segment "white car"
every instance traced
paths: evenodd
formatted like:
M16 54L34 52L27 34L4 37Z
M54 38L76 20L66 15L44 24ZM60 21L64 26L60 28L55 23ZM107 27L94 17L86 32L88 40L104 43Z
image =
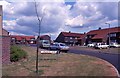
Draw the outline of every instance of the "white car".
M69 47L63 43L55 43L51 45L50 46L51 51L52 50L56 50L65 51L67 52L69 49Z
M100 49L109 48L109 45L108 45L104 43L98 43L93 47Z
M110 47L115 47L116 48L120 47L120 44L116 43L112 43L111 42Z
M86 46L90 47L94 47L96 45L93 43L89 44Z

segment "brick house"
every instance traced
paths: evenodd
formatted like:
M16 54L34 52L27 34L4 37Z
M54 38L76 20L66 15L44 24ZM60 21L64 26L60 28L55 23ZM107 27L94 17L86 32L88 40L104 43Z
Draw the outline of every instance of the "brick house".
M12 35L10 36L11 38L11 44L35 44L36 43L35 38L34 36L29 36L17 35Z
M11 44L36 44L36 41L35 36L27 36L23 35L25 36L21 35L13 35L9 36L11 37ZM47 35L42 35L40 38L40 40L50 40L50 37Z
M41 37L40 35L40 40L47 40L51 41L51 39L49 35L42 35Z
M83 45L84 44L84 40L85 34L76 33L68 32L61 32L56 39L55 42L59 42L64 43L68 45L74 46L75 45Z
M97 43L97 42L100 42L100 43L103 42L109 44L109 42L111 43L111 42L116 42L117 43L120 44L120 27L114 27L114 28L98 29L98 30L92 30L92 31L90 31L87 33L87 35L86 35L86 44L89 44L89 43ZM110 38L110 39L109 39ZM109 41L110 40L110 41Z

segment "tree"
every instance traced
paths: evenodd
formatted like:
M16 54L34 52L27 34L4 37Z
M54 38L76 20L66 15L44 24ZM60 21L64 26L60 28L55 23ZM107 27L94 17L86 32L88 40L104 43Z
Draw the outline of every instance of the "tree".
M36 1L34 0L35 4L35 10L38 21L39 25L39 28L37 40L37 44L36 57L36 72L38 75L38 58L39 46L40 34L41 28L41 24L43 19L43 15L42 14L41 20L39 17L37 7Z

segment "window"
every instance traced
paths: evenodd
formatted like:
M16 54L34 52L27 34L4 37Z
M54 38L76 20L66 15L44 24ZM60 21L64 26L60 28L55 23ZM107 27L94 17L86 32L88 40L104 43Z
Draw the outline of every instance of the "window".
M12 38L12 40L15 40L15 38Z
M110 33L110 37L116 37L116 33L112 33L111 35Z
M69 37L64 37L67 38Z
M116 42L116 40L111 40L111 42Z
M65 44L60 44L60 46L65 46Z
M91 35L87 35L86 38L87 40L87 38L91 38L92 36Z
M89 39L90 38L93 36L89 35Z
M22 42L25 42L27 40L24 38L23 37Z
M67 40L64 42L69 42Z
M76 36L75 39L78 39Z
M31 40L36 40L33 38L31 38Z
M72 39L72 37L69 38Z

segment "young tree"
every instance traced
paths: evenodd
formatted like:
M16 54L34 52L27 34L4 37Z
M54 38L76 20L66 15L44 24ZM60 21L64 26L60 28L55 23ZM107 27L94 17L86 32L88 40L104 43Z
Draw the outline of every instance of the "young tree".
M38 21L39 26L38 24L39 28L37 40L37 44L36 57L36 72L38 75L38 58L39 46L40 34L41 29L41 25L43 18L43 14L40 19L40 17L39 17L37 8L37 4L35 0L34 0L35 4L35 10Z

